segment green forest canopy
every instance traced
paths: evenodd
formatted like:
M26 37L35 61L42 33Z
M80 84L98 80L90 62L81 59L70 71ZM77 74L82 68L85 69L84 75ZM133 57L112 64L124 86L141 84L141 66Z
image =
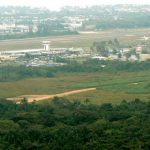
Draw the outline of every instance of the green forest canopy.
M0 102L0 149L5 150L5 149L18 150L51 150L49 149L58 150L100 150L109 150L107 149L116 150L134 150L132 149L141 150L150 150L150 134L150 102L143 102L137 99L131 102L127 102L124 100L118 105L113 106L110 102L102 105L94 105L90 104L90 100L85 100L84 104L82 104L77 100L73 102L68 101L67 99L55 97L51 102L40 104L33 103L29 104L25 99L19 105L12 102L1 99Z

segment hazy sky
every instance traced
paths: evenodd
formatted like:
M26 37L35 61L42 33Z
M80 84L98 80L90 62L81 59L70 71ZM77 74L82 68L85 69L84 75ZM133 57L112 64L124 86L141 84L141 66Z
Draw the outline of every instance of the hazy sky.
M0 6L6 6L10 5L21 6L26 6L41 7L45 7L55 10L57 10L62 7L67 5L68 6L81 6L81 7L94 5L107 4L150 4L150 0L0 0Z

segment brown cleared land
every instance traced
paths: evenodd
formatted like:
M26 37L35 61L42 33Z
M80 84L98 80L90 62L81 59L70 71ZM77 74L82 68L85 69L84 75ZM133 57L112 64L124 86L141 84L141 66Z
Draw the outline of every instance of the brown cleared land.
M71 91L58 94L48 95L24 95L12 98L8 98L8 100L13 100L18 102L25 98L29 101L27 102L40 101L48 99L51 99L55 97L62 97L71 95L85 92L94 91L97 89L95 88L86 88L88 89L83 89Z

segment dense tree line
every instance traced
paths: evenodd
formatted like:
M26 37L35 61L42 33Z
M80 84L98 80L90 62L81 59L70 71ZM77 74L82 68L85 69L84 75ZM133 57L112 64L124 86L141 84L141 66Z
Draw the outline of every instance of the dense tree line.
M120 48L120 44L118 40L119 39L113 39L115 40L104 41L98 42L94 42L92 47L90 48L93 50L95 50L103 56L108 57L109 53L113 54L117 54L118 53ZM111 49L111 53L110 51Z
M39 26L39 31L36 33L31 32L22 34L14 34L0 35L0 40L13 39L17 39L32 38L38 37L49 36L56 36L65 35L69 35L80 34L76 31L64 30L52 30L50 27L46 28L45 26L41 27L43 26Z
M17 66L12 66L8 65L10 66L1 66L0 69L0 80L1 82L10 81L20 80L25 78L38 77L53 77L54 75L50 70L44 67L33 67Z
M113 61L109 61L97 60L89 59L82 63L75 62L68 64L69 65L59 67L51 68L51 71L56 73L57 76L57 73L70 73L70 72L74 73L79 72L77 73L84 72L88 72L86 73L95 72L120 72L118 71L133 72L146 71L150 70L150 61L140 62L131 62Z
M119 15L120 19L116 20L115 21L113 17L110 17L108 16L102 20L98 21L97 20L96 27L96 28L101 29L108 29L123 28L127 29L128 28L148 28L150 25L150 20L148 19L150 16L147 12L145 13L133 13L129 12L127 13L123 13Z
M110 103L100 105L96 105L90 104L89 100L85 100L85 102L81 103L78 101L71 102L66 99L62 98L55 97L51 102L40 104L34 102L30 104L24 99L20 104L16 104L10 101L0 100L0 149L5 150L47 150L53 149L54 150L109 150L107 149L116 150L149 150L150 148L150 134L150 102L143 102L137 99L131 102L127 102L124 100L118 105L114 106Z
M67 61L68 65L53 67L35 67L17 66L1 66L0 69L0 82L11 81L19 80L27 78L36 77L53 77L58 75L56 74L69 73L78 73L105 72L103 73L112 72L124 71L133 72L146 71L150 70L150 61L140 62L128 62L110 61L105 61L93 60L89 59L84 62L81 63L75 62L70 61L72 62Z

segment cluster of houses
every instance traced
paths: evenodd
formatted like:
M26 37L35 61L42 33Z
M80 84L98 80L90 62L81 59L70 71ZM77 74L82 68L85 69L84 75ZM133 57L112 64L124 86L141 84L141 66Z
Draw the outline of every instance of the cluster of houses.
M26 24L9 23L0 23L0 35L4 35L19 34L27 33L31 32L35 33L38 32L39 28L38 30L38 25L41 23L49 23L47 22L55 23L60 22L64 28L64 30L76 31L80 30L83 26L83 22L87 19L82 16L74 17L67 17L67 16L63 18L64 22L59 19L60 18L54 17L56 18L50 17L42 19L36 18L38 17L33 17L31 20L32 24L30 25L26 23ZM26 19L27 18L22 18L21 17L22 21ZM14 21L12 22L17 22L17 19Z
M65 29L70 29L68 30L74 31L81 30L83 26L84 22L88 20L89 19L83 16L73 16L75 17L66 16L64 17L65 22L63 23L61 24L63 24Z
M105 60L112 60L127 61L132 61L130 62L139 61L145 61L150 60L150 50L145 50L145 47L147 46L143 45L138 45L137 47L131 48L123 48L119 50L116 54L114 54L112 49L109 49L107 58L106 56L103 56L99 54L93 56L92 59Z
M38 31L38 27L34 25L35 26L30 27L29 25L23 25L9 24L0 24L0 35L4 35L8 34L8 35L12 34L16 34L29 33L32 29L32 33L33 31L34 33Z
M36 33L39 29L38 30L39 25L46 24L59 24L63 26L64 28L65 29L73 31L80 29L83 25L84 20L85 22L85 17L83 16L75 16L73 17L65 16L61 18L58 16L51 16L49 13L49 16L45 15L46 16L42 15L42 17L40 17L40 13L44 13L43 10L40 10L34 14L30 12L30 10L29 9L29 14L24 15L20 14L15 14L15 10L13 15L13 13L7 14L2 14L5 16L1 16L1 13L0 16L0 35L3 34L9 34L7 35L14 34L23 33L27 33L31 31L34 33ZM39 16L37 15L38 13L39 11Z

